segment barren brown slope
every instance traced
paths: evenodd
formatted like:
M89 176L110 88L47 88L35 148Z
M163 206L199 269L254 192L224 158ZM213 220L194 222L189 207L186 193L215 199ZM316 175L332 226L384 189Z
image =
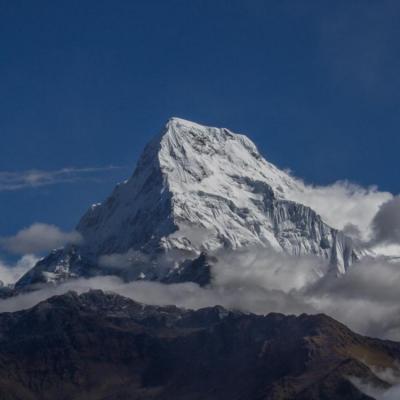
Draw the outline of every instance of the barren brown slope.
M348 378L354 376L369 380L378 385L388 385L373 374L369 366L393 367L395 359L400 359L400 344L363 337L352 332L343 325L324 315L294 317L275 314L260 316L227 311L220 306L191 312L172 307L158 307L144 306L121 296L93 291L82 295L71 293L51 298L26 311L0 314L0 399L61 399L136 399L208 399L278 400L370 399L351 384Z

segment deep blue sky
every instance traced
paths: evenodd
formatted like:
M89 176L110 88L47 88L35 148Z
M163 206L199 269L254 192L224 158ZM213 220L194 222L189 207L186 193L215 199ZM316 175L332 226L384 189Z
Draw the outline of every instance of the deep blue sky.
M267 158L279 166L291 168L296 175L316 184L326 184L343 178L365 185L377 184L381 189L400 193L399 165L400 91L400 2L392 1L220 0L170 0L112 1L92 0L38 1L0 0L0 171L49 170L115 165L127 168L95 174L96 179L13 191L0 191L0 235L7 235L34 222L54 223L65 229L71 229L89 204L103 199L118 181L129 175L145 143L156 134L170 116L177 116L210 125L223 126L250 136Z

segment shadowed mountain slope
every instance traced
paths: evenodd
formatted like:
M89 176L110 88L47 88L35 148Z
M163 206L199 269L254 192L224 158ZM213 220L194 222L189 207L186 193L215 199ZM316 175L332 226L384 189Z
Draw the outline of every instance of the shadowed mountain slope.
M261 316L228 311L220 307L189 311L171 307L146 306L115 294L106 294L100 291L93 291L80 295L73 292L51 298L28 310L0 314L0 398L11 400L81 399L100 400L135 399L214 400L290 400L365 400L370 399L352 384L348 377L357 377L383 387L390 386L375 376L370 367L382 368L393 367L400 356L400 344L363 337L352 332L343 325L324 315L285 316L280 314Z

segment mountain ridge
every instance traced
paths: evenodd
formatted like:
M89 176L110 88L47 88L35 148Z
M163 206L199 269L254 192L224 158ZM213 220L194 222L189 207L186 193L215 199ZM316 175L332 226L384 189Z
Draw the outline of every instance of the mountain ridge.
M375 374L374 368L396 368L396 361L400 356L400 343L367 338L354 333L333 319L323 314L315 315L286 316L274 313L263 316L227 310L218 306L193 311L180 309L174 306L147 306L116 294L93 290L79 295L74 292L52 297L27 310L10 313L0 313L0 363L7 367L0 369L0 397L9 399L42 400L58 398L69 399L115 400L119 399L146 400L254 399L271 400L372 400L353 383L352 377L363 380L383 390L392 386Z

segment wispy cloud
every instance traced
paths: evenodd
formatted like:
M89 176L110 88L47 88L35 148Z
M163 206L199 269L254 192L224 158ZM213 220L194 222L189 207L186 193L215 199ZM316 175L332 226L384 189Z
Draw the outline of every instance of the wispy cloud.
M391 386L388 388L384 386L377 386L374 382L368 381L364 381L359 378L355 377L350 377L350 381L361 391L372 398L379 400L398 400L400 397L400 375L399 364L395 363L393 368L378 368L369 364L368 366L374 374L377 377Z
M99 174L103 174L107 172L124 168L124 167L109 165L111 166L99 167L91 167L81 168L71 167L54 170L42 170L34 169L22 171L0 171L0 191L14 191L29 188L33 188L57 184L64 183L72 183L85 180L99 180Z

